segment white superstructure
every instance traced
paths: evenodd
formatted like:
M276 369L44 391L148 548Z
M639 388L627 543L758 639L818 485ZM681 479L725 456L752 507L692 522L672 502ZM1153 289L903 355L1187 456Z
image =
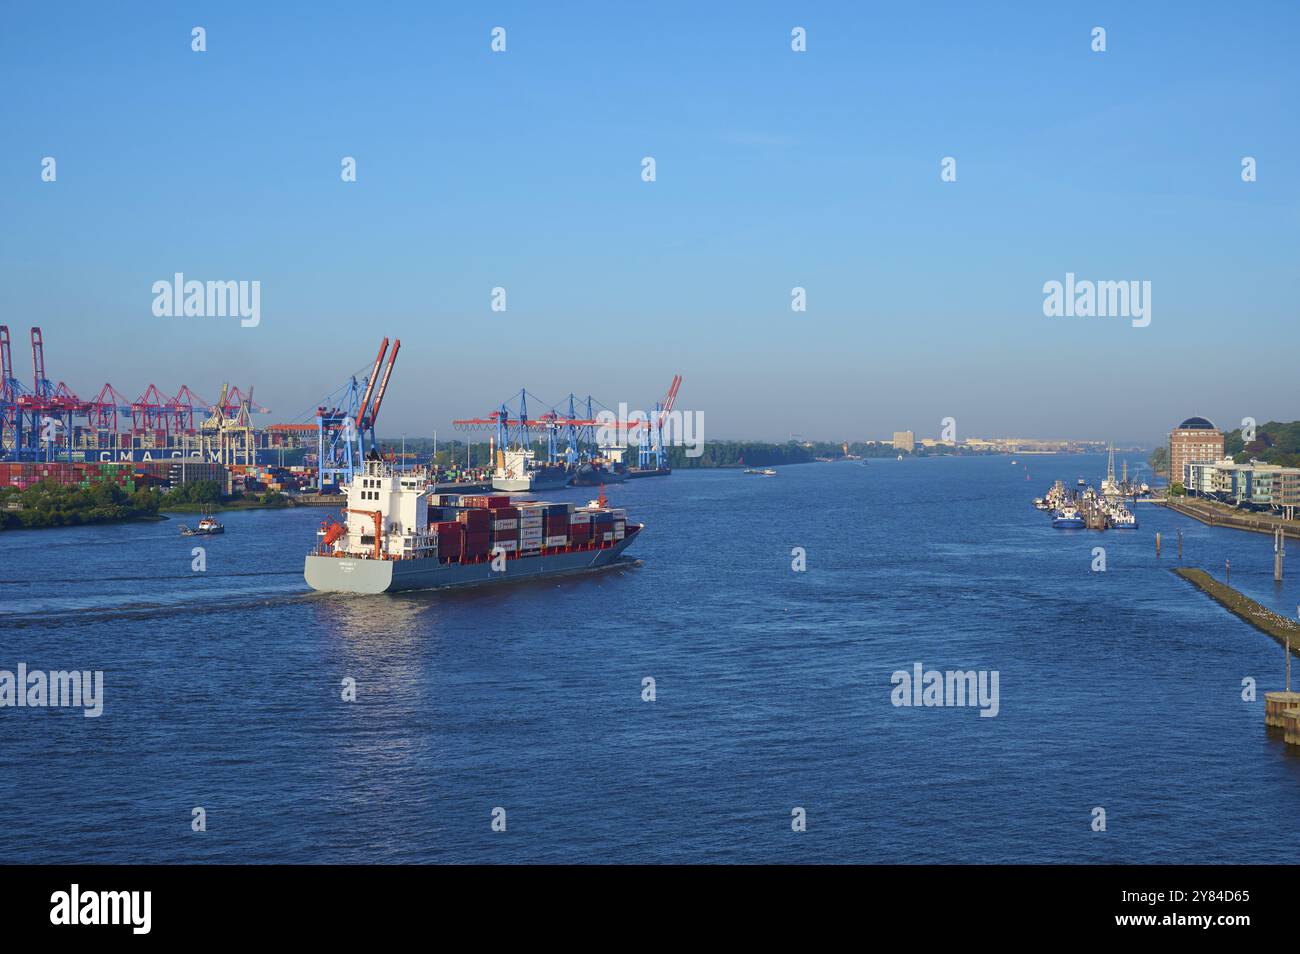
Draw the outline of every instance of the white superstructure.
M397 472L380 460L366 460L362 471L354 478L347 491L347 533L339 548L356 557L412 558L437 556L437 540L429 531L428 516L431 495L427 479L421 475ZM375 539L377 527L380 539L377 552Z

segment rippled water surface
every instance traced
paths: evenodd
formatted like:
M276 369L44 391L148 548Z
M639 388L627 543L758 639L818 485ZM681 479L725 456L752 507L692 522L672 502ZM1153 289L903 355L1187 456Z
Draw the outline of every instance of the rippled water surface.
M103 669L106 709L97 720L71 710L0 709L0 850L7 861L426 862L447 861L1286 862L1300 852L1300 759L1263 726L1262 693L1283 681L1283 651L1172 574L1175 529L1183 529L1186 562L1221 572L1230 557L1234 585L1288 616L1300 605L1300 564L1280 589L1271 582L1271 539L1203 525L1143 504L1139 532L1054 531L1029 502L1055 479L1101 478L1103 458L997 457L800 465L767 479L729 471L684 472L610 488L611 499L648 527L630 551L643 566L593 577L450 595L323 596L304 588L301 560L324 513L318 510L229 512L226 536L207 540L207 572L191 572L191 546L172 522L0 534L0 669ZM977 708L894 708L889 676L920 661L927 668L999 671L1000 714L980 719ZM1259 680L1261 702L1241 700L1245 676ZM190 831L192 807L206 808L208 831ZM807 809L807 832L791 832L792 807ZM1094 546L1106 547L1107 573L1091 573ZM792 547L807 550L807 572L791 572ZM1107 832L1089 830L1094 806L1106 808ZM343 678L357 680L358 702L340 700ZM494 807L506 808L507 832L490 830ZM643 677L657 680L657 701L641 701ZM589 491L558 491L547 498L585 500ZM1154 557L1154 531L1165 534L1165 556Z

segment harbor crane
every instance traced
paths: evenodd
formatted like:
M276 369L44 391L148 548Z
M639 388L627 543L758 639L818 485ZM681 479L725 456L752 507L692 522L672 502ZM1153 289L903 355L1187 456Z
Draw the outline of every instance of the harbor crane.
M316 420L318 429L318 490L324 492L329 487L350 483L365 458L368 447L372 449L376 446L374 427L394 368L401 340L396 338L389 353L389 339L384 337L369 374L360 385L355 374L339 389L317 408Z
M682 382L682 375L676 374L665 397L656 403L653 423L638 433L638 467L644 470L651 469L651 461L655 470L662 470L665 465L665 446L663 436L663 423L670 414L675 403L678 391Z

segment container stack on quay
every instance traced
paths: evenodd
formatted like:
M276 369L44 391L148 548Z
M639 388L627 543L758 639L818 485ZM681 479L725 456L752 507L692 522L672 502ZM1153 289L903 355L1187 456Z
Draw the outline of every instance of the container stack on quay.
M231 486L230 492L270 492L301 491L313 488L316 481L316 473L314 468L303 466L280 466L260 464L258 465L233 465L229 466Z
M23 490L47 480L63 486L81 489L90 489L100 484L113 484L120 487L127 493L133 493L136 488L135 465L127 463L35 462L0 462L0 487L13 487Z

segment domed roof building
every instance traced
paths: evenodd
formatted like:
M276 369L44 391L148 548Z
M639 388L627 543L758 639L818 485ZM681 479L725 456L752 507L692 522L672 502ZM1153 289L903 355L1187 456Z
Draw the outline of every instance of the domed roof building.
M1194 416L1185 420L1171 432L1168 451L1169 470L1168 475L1171 484L1175 482L1185 483L1187 479L1186 465L1190 463L1216 463L1224 458L1224 435L1206 418Z

